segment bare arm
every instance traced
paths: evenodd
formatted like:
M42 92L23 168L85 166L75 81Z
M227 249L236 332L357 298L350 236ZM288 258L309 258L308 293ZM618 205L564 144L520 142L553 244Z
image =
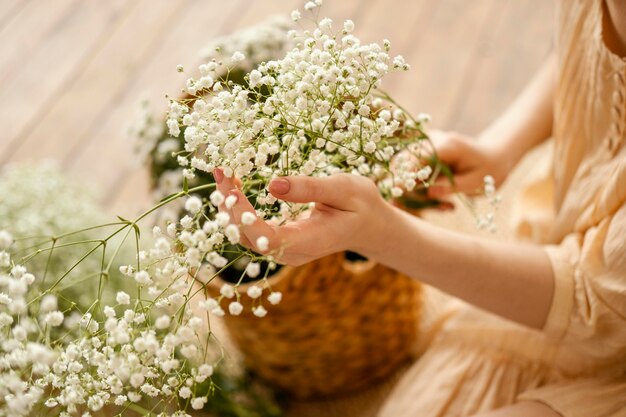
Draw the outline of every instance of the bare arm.
M546 61L524 90L499 118L486 129L479 137L480 142L492 146L505 163L504 168L510 170L528 150L550 137L552 133L554 95L556 84L556 57L553 53Z
M369 244L364 246L358 245L353 249L377 261L491 312L531 327L542 328L548 315L554 290L554 281L551 263L544 249L540 246L498 242L446 230L411 216L395 208L385 208L381 216L386 221L378 223L381 227Z
M455 174L455 187L442 177L429 192L432 197L441 198L453 192L472 194L481 189L484 176L489 174L495 178L496 184L500 185L525 153L534 146L544 141L551 136L552 130L554 93L556 84L556 56L550 56L538 72L508 109L475 140L461 134L452 132L432 131L431 135L440 158L449 165Z
M382 199L376 186L368 179L348 174L340 174L324 178L292 177L275 180L270 184L270 192L280 199L293 202L317 202L309 217L276 228L258 219L251 225L240 225L247 246L259 251L254 242L261 236L269 237L270 251L281 263L299 265L329 254L344 250L352 250L459 297L477 306L531 327L542 328L551 304L554 282L551 264L543 247L518 244L504 244L445 230L414 217L389 204ZM232 219L241 219L244 210L254 213L253 207L236 187L233 181L218 174L216 178L223 193L237 196L237 203L228 211Z
M277 228L259 220L249 226L241 226L245 240L253 249L259 235L270 238L272 252L284 263L298 265L337 251L353 250L487 310L531 327L541 328L546 321L554 291L554 279L551 263L545 250L540 246L495 242L442 229L407 214L383 201L375 185L365 178L344 174L325 178L293 177L276 180L269 186L272 194L282 200L294 202L317 202L310 217ZM548 138L551 134L556 67L555 57L551 57L509 109L482 134L479 141L449 141L453 146L439 148L440 155L445 162L451 163L457 177L457 191L471 192L480 187L485 174L504 177L528 149ZM231 180L218 173L217 178L221 192L237 195L239 202L230 210L231 218L240 219L243 211L255 211Z

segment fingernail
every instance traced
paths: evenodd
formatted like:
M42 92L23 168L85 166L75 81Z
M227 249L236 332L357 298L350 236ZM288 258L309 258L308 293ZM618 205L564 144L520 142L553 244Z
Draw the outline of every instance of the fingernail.
M289 181L283 178L279 178L274 180L270 183L269 189L272 194L276 194L283 195L289 192L290 188L290 184Z
M224 175L221 169L216 168L213 172L213 176L217 184L221 184L222 180L223 182Z

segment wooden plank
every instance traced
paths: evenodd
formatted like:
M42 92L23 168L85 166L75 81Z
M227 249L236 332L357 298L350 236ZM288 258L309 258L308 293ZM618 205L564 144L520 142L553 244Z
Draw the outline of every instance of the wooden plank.
M0 142L0 164L5 163L20 146L26 153L33 151L38 144L24 147L22 141L34 127L44 116L78 75L81 69L101 43L108 37L108 32L116 23L119 17L129 10L136 3L123 0L111 0L106 2L96 1L81 1L71 13L33 49L21 66L21 70L11 78L10 83L0 91L0 101L3 105L0 114L0 124L4 126L2 138Z
M363 16L362 33L357 26L357 33L364 42L375 42L380 44L385 39L389 39L391 43L391 55L411 56L419 47L421 37L415 37L415 28L425 27L433 14L439 7L440 2L428 2L424 0L416 0L399 4L395 7L390 7L389 1L377 0L367 10L367 14ZM383 82L382 89L390 94L394 98L398 96L398 91L402 91L406 83L411 83L414 72L420 69L414 69L408 72L400 71L389 74Z
M186 77L175 73L175 64L182 63L189 72L193 72L198 62L197 52L210 42L211 38L255 24L275 14L287 14L301 3L297 0L283 1L255 1L251 6L249 1L242 0L231 13L226 12L216 15L210 12L212 5L204 3L182 17L179 26L164 43L162 49L155 53L152 62L148 63L146 68L152 67L155 71L147 71L143 74L138 74L133 83L136 87L131 90L120 101L118 108L136 109L141 85L149 86L149 95L157 100L166 92L176 96L176 91L184 82ZM134 112L127 111L114 112L95 134L87 146L70 166L71 171L85 173L90 169L105 189L105 202L114 213L135 213L140 209L151 205L151 201L138 201L134 197L137 189L148 189L147 175L134 165L129 144L119 126L128 126ZM89 163L99 154L106 161L113 157L119 170L116 175L111 175L109 167L99 167ZM212 28L212 31L200 37L194 29L198 27ZM97 145L103 140L111 141L107 147L99 150ZM106 179L101 177L106 169L109 174ZM126 155L130 157L120 161L119 155ZM165 101L155 103L164 107Z
M411 113L426 112L433 116L433 125L445 125L449 117L450 106L464 90L463 75L468 70L478 46L484 36L490 29L488 25L490 16L498 12L504 3L498 0L477 0L470 2L463 0L442 0L437 8L423 25L415 27L411 34L411 38L419 40L414 52L405 57L412 67L407 76L403 76L401 85L395 84L392 92L397 100L404 105Z
M197 1L186 7L164 39L128 80L114 103L103 109L99 118L84 135L83 146L74 153L65 156L72 158L65 161L70 172L86 177L101 187L106 204L112 204L113 197L118 202L114 210L119 213L135 213L152 201L149 195L149 180L143 168L138 166L127 136L127 129L133 121L141 100L148 100L156 117L164 114L167 104L165 93L175 96L185 81L186 75L176 72L176 65L181 64L191 73L198 62L198 51L208 42L205 40L229 29L225 24L237 17L246 0L231 2L223 6L219 15L207 12L218 5L218 0L211 2ZM205 28L200 35L198 28Z
M34 49L57 25L62 24L63 19L72 12L77 0L56 0L54 1L36 1L24 2L25 6L20 11L8 24L0 27L0 59L2 63L0 70L0 91L7 87L9 78L14 76L28 60Z
M518 0L509 2L500 20L494 26L493 34L483 53L478 55L471 78L466 80L465 100L459 100L451 112L450 126L456 130L470 134L476 134L501 113L524 86L540 66L552 48L552 40L554 5L550 2L537 2L533 0ZM523 25L510 24L516 21L522 21Z
M166 0L139 0L136 5L112 30L102 46L85 66L74 82L60 94L43 117L21 138L19 147L12 157L14 161L39 159L44 158L62 159L68 152L72 152L83 139L85 134L103 109L110 111L115 102L114 97L119 94L134 70L156 46L170 24L175 21L176 13L183 8L183 0L176 1Z

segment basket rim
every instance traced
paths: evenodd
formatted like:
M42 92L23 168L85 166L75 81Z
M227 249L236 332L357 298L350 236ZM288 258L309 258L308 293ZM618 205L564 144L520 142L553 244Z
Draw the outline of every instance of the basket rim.
M292 276L295 271L317 261L330 257L336 257L343 256L344 252L338 252L307 263L301 266L295 266L283 265L280 271L268 277L267 280L270 285L275 286ZM342 260L341 267L353 274L362 274L372 270L381 264L373 260L369 259L362 261L351 261L344 258ZM205 286L219 289L225 284L233 284L222 279L219 274L215 274L212 278L202 279L203 274L201 270L195 279ZM260 279L255 281L239 284L238 287L243 290L247 290L248 288L263 282L264 280Z

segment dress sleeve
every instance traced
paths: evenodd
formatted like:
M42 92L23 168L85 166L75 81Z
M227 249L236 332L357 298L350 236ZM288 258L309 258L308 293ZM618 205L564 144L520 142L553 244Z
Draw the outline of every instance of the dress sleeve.
M573 343L587 354L605 359L625 358L626 352L626 205L622 205L613 215L606 217L592 227L584 231L570 234L558 245L545 246L553 267L555 286L552 304L543 331L552 337Z

